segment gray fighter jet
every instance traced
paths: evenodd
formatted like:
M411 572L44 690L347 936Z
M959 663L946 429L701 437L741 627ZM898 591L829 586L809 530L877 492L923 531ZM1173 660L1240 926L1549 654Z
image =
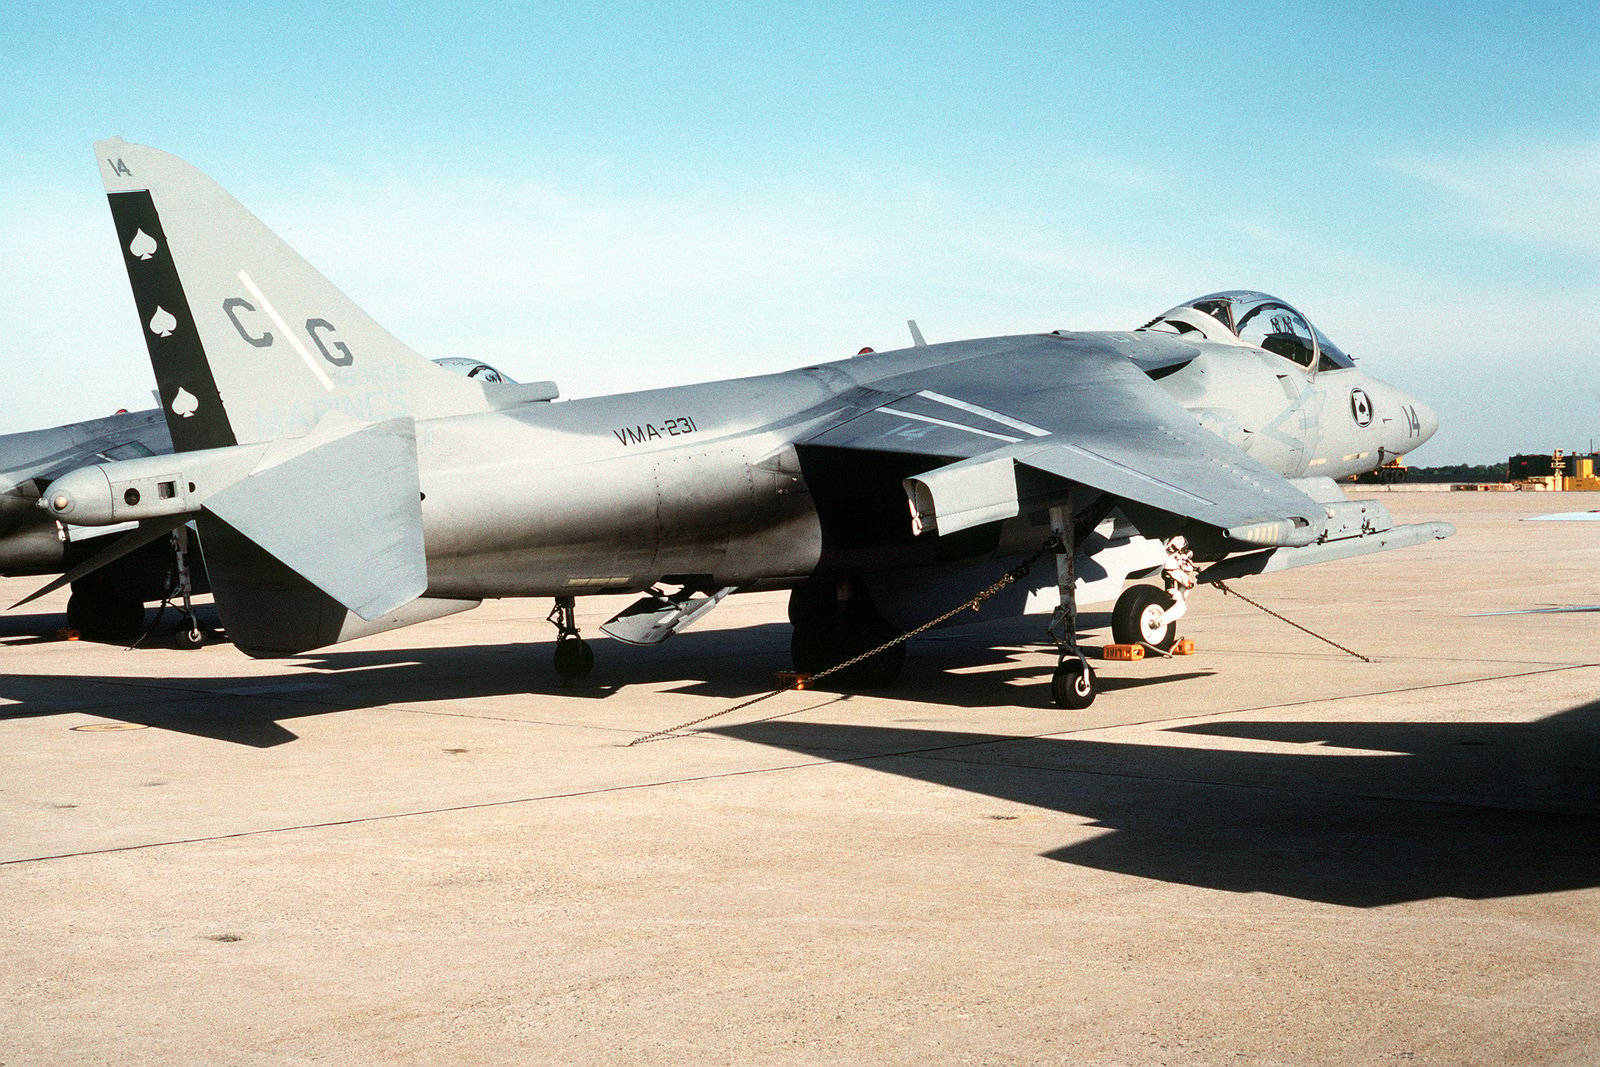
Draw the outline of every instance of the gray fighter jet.
M1437 429L1427 406L1363 372L1289 304L1257 292L1224 292L1180 305L1135 331L993 337L915 346L751 378L557 403L552 383L491 386L443 371L393 338L210 179L172 155L114 139L95 146L176 455L109 462L66 474L45 490L41 508L71 524L138 523L118 544L127 550L192 520L200 532L218 611L236 645L254 656L287 655L471 608L487 597L554 597L557 671L570 678L588 672L593 655L574 625L574 597L608 592L644 595L602 629L621 639L651 644L677 633L735 591L789 588L795 666L809 672L868 652L1031 559L1054 560L994 596L985 609L1051 611L1060 654L1051 689L1058 703L1079 708L1094 700L1096 679L1075 638L1078 597L1115 598L1127 576L1161 576L1163 585L1137 584L1117 600L1114 631L1162 648L1196 579L1258 573L1422 542L1454 532L1443 522L1396 526L1376 501L1348 501L1332 480L1413 451ZM858 662L841 684L886 684L898 673L903 644Z

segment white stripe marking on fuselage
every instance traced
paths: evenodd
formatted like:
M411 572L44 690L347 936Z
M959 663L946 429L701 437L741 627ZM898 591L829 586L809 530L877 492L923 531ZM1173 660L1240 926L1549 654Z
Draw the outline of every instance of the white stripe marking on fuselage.
M331 379L315 361L309 352L246 272L241 269L237 276L246 289L260 302L263 311L278 329L327 391L332 391L335 387Z

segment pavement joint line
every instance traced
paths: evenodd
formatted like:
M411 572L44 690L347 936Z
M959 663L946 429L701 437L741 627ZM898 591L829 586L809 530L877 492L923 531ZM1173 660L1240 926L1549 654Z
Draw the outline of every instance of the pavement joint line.
M637 735L639 727L528 718L520 718L408 707L404 705L386 705L385 710L401 711L410 714L444 717L454 717L502 722L520 725L531 725L593 730L611 733L624 733L630 735ZM763 719L749 720L749 722L766 722L817 709L842 701L846 698L846 694L835 694L831 698L805 708L780 713ZM686 731L668 736L684 738L698 736L717 737L711 731Z
M1009 742L1058 738L1067 739L1076 734L1189 719L1197 721L1256 710L1268 710L1358 698L1356 694L1247 709L1235 709L1198 716L1183 716L1074 731L1053 731L1027 735L989 736L972 740L886 752L814 758L802 762L575 791L293 825L190 838L168 840L42 856L0 860L1 867L185 845L211 843L253 837L364 824L617 793L756 775L896 758L942 759L936 753L972 749ZM1285 787L1264 784L1221 782L1198 779L1166 778L1121 771L1040 767L1034 765L945 759L950 762L1143 781L1175 782L1188 785L1279 792ZM1594 815L1434 799L1316 790L1317 795L1347 796L1472 810L1505 811L1594 819ZM1588 664L1518 674L1408 687L1390 692L1401 693L1438 689L1599 666ZM813 752L841 751L822 746Z
M1013 735L1018 739L1035 739L1051 737L1069 738L1079 735L1141 727L1152 727L1181 722L1201 722L1225 716L1246 714L1305 706L1313 704L1387 696L1541 675L1600 666L1600 662L1541 668L1537 670L1434 683L1354 694L1333 695L1283 703L1224 709L1206 713L1177 715L1120 723L1078 727L1029 735ZM815 709L806 708L738 723L744 725L773 721ZM715 730L695 730L673 735L679 737L702 735L724 737ZM814 707L822 707L835 701L830 701Z
M1240 708L1233 708L1198 714L1178 715L1128 722L1085 727L1060 731L1056 734L1038 736L1064 736L1135 727L1152 726L1185 721L1204 721L1226 716L1294 708L1315 704L1367 699L1508 680L1600 667L1600 663L1584 663L1541 668L1536 670L1475 678L1439 682L1359 693L1330 695L1288 702Z
M51 861L122 853L185 845L211 843L295 832L334 828L428 816L516 806L544 802L619 793L830 765L848 761L815 758L771 767L747 768L731 771L532 796L454 805L413 811L390 812L381 814L257 829L187 838L173 839L47 855L0 860L0 867L14 866Z

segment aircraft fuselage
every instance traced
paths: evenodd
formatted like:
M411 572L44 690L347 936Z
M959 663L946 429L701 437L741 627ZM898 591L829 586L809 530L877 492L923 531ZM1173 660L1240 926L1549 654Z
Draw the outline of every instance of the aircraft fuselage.
M1038 389L1071 375L1074 342L1116 343L1138 362L1188 361L1158 381L1204 425L1285 477L1343 476L1373 468L1431 435L1433 415L1418 402L1358 369L1342 368L1313 373L1258 348L1171 339L1161 334L1116 333L991 339L912 348L766 376L427 420L417 426L430 597L562 596L638 590L674 575L720 586L781 585L812 574L830 560L826 535L793 442L810 431L853 416L852 395L916 370L1022 344L1059 346L1065 358L1037 361ZM911 538L908 514L905 535L889 543L830 553L837 568L869 555L874 566L935 563L933 538ZM1023 516L983 549L983 556L1019 551L1038 542L1039 525Z

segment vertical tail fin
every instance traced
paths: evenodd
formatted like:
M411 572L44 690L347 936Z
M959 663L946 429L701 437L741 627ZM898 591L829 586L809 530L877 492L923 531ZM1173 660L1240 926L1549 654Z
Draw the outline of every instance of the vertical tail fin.
M489 410L499 405L486 397L483 384L442 370L395 339L211 179L181 159L145 146L112 139L96 143L96 151L168 424L178 452L306 434L326 412L337 410L365 423Z
M217 607L235 643L253 655L290 654L473 607L475 601L429 599L415 423L417 419L490 410L553 393L553 388L490 385L443 370L398 342L207 176L172 155L113 138L95 147L175 451L188 453L297 438L254 450L254 468L231 483L208 487L196 516ZM181 477L183 460L203 465L206 456L168 457Z

